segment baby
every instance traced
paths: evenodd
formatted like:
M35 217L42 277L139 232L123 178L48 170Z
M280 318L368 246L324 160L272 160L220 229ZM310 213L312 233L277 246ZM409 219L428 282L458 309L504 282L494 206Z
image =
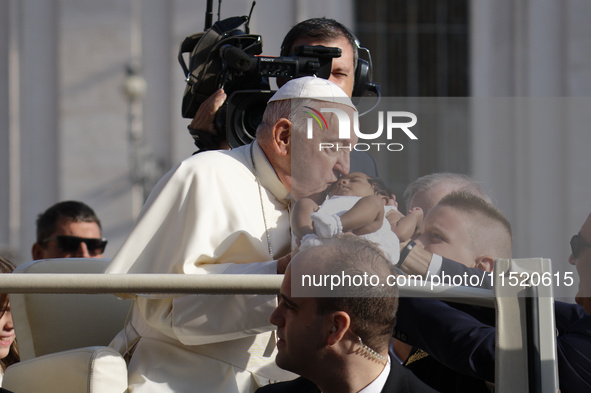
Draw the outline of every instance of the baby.
M407 239L411 237L422 220L423 216L422 209L418 208L413 209L395 225L391 225L386 216L389 211L396 210L396 207L387 205L392 195L383 181L359 172L354 172L340 178L333 186L329 193L329 197L320 207L311 199L305 198L298 200L294 206L292 214L292 229L302 248L323 243L321 238L328 238L344 232L349 232L363 237L378 244L389 260L394 264L398 263L399 255L399 243L398 236Z

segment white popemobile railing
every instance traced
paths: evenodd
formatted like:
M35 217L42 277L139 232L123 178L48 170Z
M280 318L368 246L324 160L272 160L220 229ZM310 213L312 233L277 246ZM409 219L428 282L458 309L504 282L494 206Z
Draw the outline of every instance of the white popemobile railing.
M497 325L495 387L497 393L527 392L532 393L558 393L558 378L556 360L555 325L554 321L552 287L546 286L539 279L537 286L530 285L532 280L527 282L527 286L496 285L494 291L477 288L441 285L433 286L422 286L410 281L404 285L399 285L400 296L428 297L495 308L497 313ZM142 274L49 274L29 273L24 274L0 274L0 291L4 293L91 294L114 294L137 293L165 294L278 294L283 275L222 275ZM551 274L551 265L548 259L532 258L533 259L496 260L494 275L496 282L500 282L501 276L508 277L511 271L520 274L525 271L531 277Z
M94 294L107 293L114 294L133 293L168 294L278 294L283 275L244 275L222 274L196 275L172 274L60 274L52 273L48 281L48 274L22 274L0 275L0 286L2 292L15 293L45 293ZM466 298L462 303L467 303L489 307L494 307L494 301L492 291L478 288L443 285L432 286L419 284L416 280L409 279L407 285L399 285L400 296L417 297L425 296L451 299L459 297Z

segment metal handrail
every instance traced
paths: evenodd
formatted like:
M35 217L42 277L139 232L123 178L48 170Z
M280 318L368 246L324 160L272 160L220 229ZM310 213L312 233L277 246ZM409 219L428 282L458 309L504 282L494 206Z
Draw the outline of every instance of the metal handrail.
M251 275L238 274L94 274L16 273L16 274L0 274L0 292L9 293L49 293L94 294L108 293L119 294L127 293L150 294L278 294L284 275L255 274ZM492 291L478 288L443 285L434 286L424 285L419 281L409 280L405 285L399 285L400 296L413 297L435 297L440 299L489 307L494 307L494 297Z
M60 293L83 294L120 293L178 294L233 294L237 293L248 294L278 294L283 275L247 275L213 274L203 275L191 274L82 274L26 273L22 274L0 275L0 287L2 292L11 293Z

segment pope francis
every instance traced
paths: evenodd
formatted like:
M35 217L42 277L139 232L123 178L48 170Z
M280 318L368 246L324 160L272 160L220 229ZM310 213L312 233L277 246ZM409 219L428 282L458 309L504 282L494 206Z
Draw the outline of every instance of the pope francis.
M254 143L228 151L205 151L184 160L162 178L150 195L132 232L114 258L106 273L235 274L282 274L285 270L290 250L289 208L291 199L310 197L318 201L330 184L349 171L349 149L356 139L340 140L338 130L342 126L334 112L346 112L352 120L355 108L346 94L332 82L317 77L305 77L289 81L270 98ZM275 366L275 339L269 317L276 306L276 295L187 295L171 297L136 295L129 321L111 345L129 358L129 390L133 393L201 392L222 393L253 392L260 386L277 381L295 379L294 375ZM340 109L324 112L323 108Z

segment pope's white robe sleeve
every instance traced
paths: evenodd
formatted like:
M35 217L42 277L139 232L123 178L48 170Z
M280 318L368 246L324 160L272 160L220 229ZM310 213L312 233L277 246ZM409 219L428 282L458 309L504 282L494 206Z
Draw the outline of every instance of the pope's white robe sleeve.
M232 340L273 330L274 326L269 321L269 317L277 305L277 297L273 295L185 295L174 298L160 299L147 299L139 296L136 301L138 309L150 326L160 332L178 340L184 345L200 345ZM234 266L249 267L250 269L236 269L236 273L240 270L245 274L254 273L263 275L265 266L270 267L269 272L275 274L276 266L275 262L265 262Z
M249 165L248 150L240 148L229 152L201 153L182 162L158 183L147 202L132 232L115 257L106 273L151 273L208 274L215 273L276 274L276 262L270 260L266 232L268 228L272 248L282 255L289 250L289 219L286 205L265 188L260 189ZM276 296L246 295L187 295L174 298L138 296L136 306L150 327L187 345L200 345L239 338L274 329L267 319L276 306ZM261 205L266 209L263 216Z

